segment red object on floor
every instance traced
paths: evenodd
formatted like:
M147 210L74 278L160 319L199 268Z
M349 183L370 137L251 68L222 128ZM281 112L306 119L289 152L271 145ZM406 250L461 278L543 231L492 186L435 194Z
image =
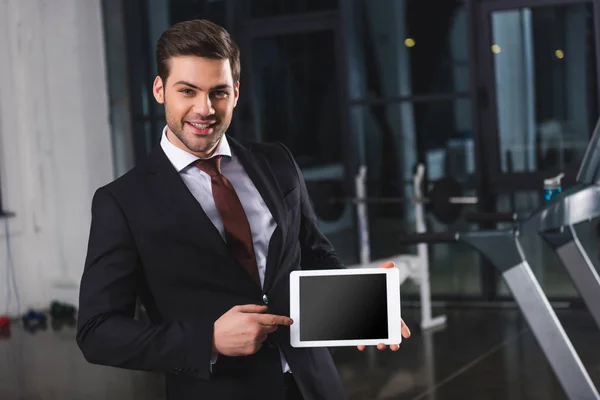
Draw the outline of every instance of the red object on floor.
M0 316L0 340L9 339L10 337L10 319L6 316Z

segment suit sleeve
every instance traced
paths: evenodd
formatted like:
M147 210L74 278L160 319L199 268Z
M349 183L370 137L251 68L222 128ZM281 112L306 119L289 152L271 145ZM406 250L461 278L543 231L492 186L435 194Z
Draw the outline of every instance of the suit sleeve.
M77 330L77 343L87 361L91 363L129 369L188 375L203 379L209 379L213 332L213 321L190 321L159 324L134 320L135 305L138 294L137 289L141 274L140 259L131 233L123 213L116 200L106 188L101 188L95 193L92 203L92 219L86 260L80 288Z
M297 178L300 191L300 205L301 209L300 232L299 239L301 248L302 268L307 270L345 268L338 256L329 240L322 234L318 228L317 218L312 207L305 182L302 174L289 149L284 144L278 143L286 152L288 158L292 165Z

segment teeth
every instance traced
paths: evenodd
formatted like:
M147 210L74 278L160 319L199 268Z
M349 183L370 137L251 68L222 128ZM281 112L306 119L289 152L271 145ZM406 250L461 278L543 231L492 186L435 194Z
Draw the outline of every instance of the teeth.
M199 129L205 129L211 126L213 124L202 124L192 123L190 122L191 125Z

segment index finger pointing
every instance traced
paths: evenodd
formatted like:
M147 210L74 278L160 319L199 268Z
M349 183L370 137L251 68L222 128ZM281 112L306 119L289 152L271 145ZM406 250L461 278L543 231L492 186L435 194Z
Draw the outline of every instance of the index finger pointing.
M381 268L393 268L395 267L395 263L392 261L388 261L383 263L378 267Z
M259 324L269 326L281 325L284 326L289 326L293 324L293 320L290 318L285 316L281 316L269 314L258 315L257 321L258 319Z

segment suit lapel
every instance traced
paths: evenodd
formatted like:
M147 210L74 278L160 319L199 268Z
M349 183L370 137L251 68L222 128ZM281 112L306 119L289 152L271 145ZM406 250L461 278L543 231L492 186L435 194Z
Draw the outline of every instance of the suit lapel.
M198 243L206 243L220 255L225 258L228 264L239 265L228 249L220 234L203 210L201 206L191 193L160 147L158 145L148 157L145 164L140 167L146 171L147 186L152 200L159 212L172 222L173 229L186 238L197 238ZM262 154L244 146L228 136L228 140L233 151L265 202L275 220L276 226L269 244L263 289L264 293L270 288L276 276L279 267L283 244L283 239L286 235L287 227L285 222L286 210L278 183L269 165ZM251 282L251 278L240 265L237 269L246 281Z
M168 220L172 222L171 229L176 229L179 235L198 240L199 243L203 242L207 243L222 256L235 263L235 259L228 253L226 245L217 229L205 213L201 206L189 190L160 147L156 147L149 156L146 165L147 186L150 192L150 198L155 204L160 213Z
M280 188L272 171L269 165L262 154L258 152L252 151L252 148L246 148L233 139L228 136L228 140L235 155L239 160L249 177L252 181L268 207L276 223L276 227L269 244L263 291L267 292L271 286L277 273L279 267L283 244L283 239L286 235L287 227L285 222L286 210Z

